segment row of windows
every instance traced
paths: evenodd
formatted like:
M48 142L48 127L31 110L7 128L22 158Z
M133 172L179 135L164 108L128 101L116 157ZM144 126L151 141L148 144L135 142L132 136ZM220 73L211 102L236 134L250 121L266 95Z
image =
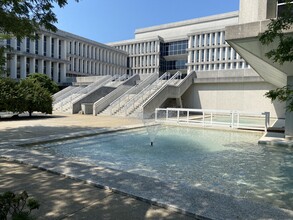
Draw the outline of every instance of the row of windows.
M147 68L143 69L137 69L131 70L131 73L134 74L142 74L157 73L158 71L158 69L156 68Z
M132 56L129 60L129 67L141 67L152 66L156 66L157 63L156 62L157 59L156 56L151 55L149 56L133 57Z
M187 65L186 67L187 60L178 60L170 61L166 61L163 59L161 59L160 62L160 70L164 72L171 70L180 70L187 69Z
M200 71L204 71L221 70L238 69L249 68L249 64L243 61L242 61L240 62L232 62L226 63L208 64L203 64L193 65L191 66L191 70Z
M191 56L191 62L212 62L222 60L233 60L242 59L233 48L229 47L223 47L221 48L203 49L199 50L191 51L189 55Z
M123 45L115 46L116 49L122 50L130 54L131 55L147 53L153 53L157 52L157 49L156 49L159 42L155 41L150 41L152 42L137 43L133 44Z
M102 64L97 62L86 61L86 60L71 58L70 56L70 63L68 66L68 70L70 71L79 72L87 74L101 75L100 74L105 72L109 70L111 74L113 71L120 72L124 71L126 69L124 68L112 66L106 64Z
M188 41L186 40L182 41L178 41L167 43L162 43L160 44L160 48L161 56L165 56L176 55L185 54L187 53Z
M91 59L98 60L105 62L121 65L125 66L126 62L127 56L107 50L92 46L83 44L80 43L75 41L76 42L69 42L69 54L71 54Z
M62 64L60 63L48 61L41 60L33 58L27 58L19 56L16 56L16 75L15 77L19 79L21 78L25 78L28 74L37 72L39 73L43 73L47 75L52 79L54 79L58 82L61 82L61 72ZM9 64L7 69L8 70L6 71L11 72L11 68ZM33 65L35 66L30 66Z
M42 40L40 38L36 40L32 40L29 38L25 38L25 40L17 40L16 38L16 48L14 48L18 51L21 51L29 53L38 54L45 56L49 55L49 56L53 58L57 58L61 59L62 47L62 41L61 41L56 38L51 38L50 46L48 43L48 37L44 35L42 49L44 50L42 51L41 52L39 46ZM7 46L12 47L11 40L12 39L8 39L7 42ZM48 51L50 51L50 54L48 54ZM39 37L38 34L37 37Z
M217 32L202 34L195 35L190 38L191 42L192 48L203 47L210 46L227 44L225 40L225 32L223 31L219 32Z

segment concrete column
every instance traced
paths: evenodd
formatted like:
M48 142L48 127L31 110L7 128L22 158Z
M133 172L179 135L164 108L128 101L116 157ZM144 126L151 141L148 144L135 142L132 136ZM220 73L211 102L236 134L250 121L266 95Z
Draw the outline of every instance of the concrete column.
M46 48L47 46L47 51L46 56L51 57L51 52L52 38L51 36L47 36L46 42L47 40Z
M17 78L17 55L11 55L10 66L10 78L15 79Z
M44 60L40 59L38 61L38 73L44 73Z
M29 69L30 73L35 73L35 71L36 59L34 58L30 58L30 60Z
M24 56L21 56L20 59L20 77L21 79L26 78L27 75L26 70L27 59L26 58L28 57Z
M57 62L54 62L53 65L53 79L57 84L58 82L58 80L59 76L58 78L59 73L58 69L59 65Z
M285 137L289 139L292 139L293 141L293 112L286 112L285 121ZM293 76L287 76L287 86L291 86L292 89L293 87Z
M38 45L38 46L39 52L38 50L39 55L43 56L44 48L44 36L45 35L41 34L39 36L38 42L39 40ZM42 71L43 73L43 68Z
M20 45L21 45L21 50L22 52L26 52L26 39L28 38L24 37L26 38L23 38Z
M16 38L12 38L11 41L11 48L15 50L17 49L17 39Z
M61 82L66 82L66 64L62 63L61 62L60 70L61 76L61 80L60 78Z
M45 61L46 63L46 74L51 80L52 78L52 76L51 71L52 73L51 61Z
M88 61L85 60L84 69L84 73L87 73L88 71L87 64L88 66Z
M30 53L35 54L35 40L30 39Z
M88 63L88 74L91 74L92 72L92 62L90 60Z
M64 40L62 40L61 43L61 59L66 59L67 57L67 42Z

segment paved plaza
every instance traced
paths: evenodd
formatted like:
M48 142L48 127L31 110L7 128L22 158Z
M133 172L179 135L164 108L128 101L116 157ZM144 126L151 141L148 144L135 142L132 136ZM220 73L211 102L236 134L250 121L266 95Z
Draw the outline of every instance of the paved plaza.
M41 219L193 219L192 217L180 214L173 211L158 207L142 201L108 190L98 188L80 181L68 178L23 164L17 163L0 157L0 192L11 190L17 192L25 190L32 196L34 196L41 204L40 209L33 213ZM118 118L114 120L109 117L97 117L86 115L59 115L55 114L52 116L44 117L42 116L31 119L21 119L16 120L8 119L2 119L0 123L0 144L7 143L18 143L22 141L28 141L37 137L45 137L55 135L66 135L73 132L87 132L102 128L106 129L135 125L139 125L141 121L133 119Z
M170 182L165 182L158 179L107 167L103 167L76 160L71 160L60 157L56 157L48 153L42 152L30 147L33 144L63 139L69 139L100 134L143 126L143 121L136 119L117 117L82 115L74 115L54 114L50 116L39 115L33 118L22 117L17 119L0 119L0 193L7 190L19 191L24 190L41 202L41 208L34 213L41 219L190 219L207 217L211 219L293 219L293 210L284 210L269 204L253 202L244 198L238 198L197 188L190 189L182 185L175 185Z

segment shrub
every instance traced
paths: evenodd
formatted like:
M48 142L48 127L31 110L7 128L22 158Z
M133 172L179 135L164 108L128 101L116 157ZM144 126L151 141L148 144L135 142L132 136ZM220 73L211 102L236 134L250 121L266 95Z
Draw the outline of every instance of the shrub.
M16 194L10 191L9 191L2 194L0 194L0 219L3 220L7 220L7 219L9 215L11 216L12 220L29 220L36 219L30 215L33 209L38 209L40 205L36 199L30 198L29 197L26 191L21 192L23 193Z

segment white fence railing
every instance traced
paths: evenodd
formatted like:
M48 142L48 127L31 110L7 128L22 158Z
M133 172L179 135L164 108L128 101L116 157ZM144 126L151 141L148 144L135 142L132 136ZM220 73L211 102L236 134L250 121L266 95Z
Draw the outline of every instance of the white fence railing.
M267 129L270 125L270 112L260 112L262 113L254 112L248 112L231 110L220 110L198 109L172 108L156 108L155 113L155 122L168 123L184 124L193 125L197 125L206 127L210 126L212 127L217 126L228 127L236 129L240 128L245 129L254 129L267 131Z

